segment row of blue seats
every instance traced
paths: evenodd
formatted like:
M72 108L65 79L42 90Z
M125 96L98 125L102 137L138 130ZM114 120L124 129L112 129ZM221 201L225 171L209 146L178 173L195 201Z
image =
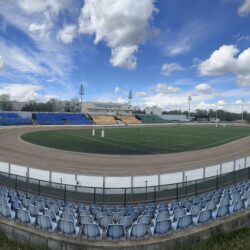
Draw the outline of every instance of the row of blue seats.
M0 126L4 126L17 125L32 125L32 123L31 119L25 118L20 117L17 113L0 113Z
M61 125L65 124L74 125L80 125L84 124L87 125L92 124L91 120L89 119L85 116L81 114L77 114L59 113L34 113L33 115L33 119L36 120L36 123L42 125Z
M145 239L151 236L155 237L165 235L171 232L210 222L228 215L233 214L250 207L250 182L245 182L229 188L179 201L163 202L159 204L139 204L135 206L130 205L124 206L109 206L105 205L101 206L94 205L70 203L21 192L16 192L3 187L0 190L0 214L13 220L43 229L68 235L75 236L80 235L85 238L90 239L122 240L127 239Z

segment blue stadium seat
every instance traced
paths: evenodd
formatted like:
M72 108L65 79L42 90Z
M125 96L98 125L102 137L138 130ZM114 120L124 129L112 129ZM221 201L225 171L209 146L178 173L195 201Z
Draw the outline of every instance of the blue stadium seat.
M0 211L1 215L2 215L7 218L12 219L12 220L15 219L15 212L13 211L11 211L10 206L5 204L0 204Z
M201 211L198 216L199 217L193 218L194 223L197 224L201 224L209 222L211 219L212 221L212 210L204 210L206 211Z
M227 205L222 205L218 207L216 212L215 212L213 216L215 217L213 218L220 218L228 214L229 214L229 204L225 204Z
M79 227L76 227L74 222L69 220L60 219L58 222L58 228L59 232L62 232L64 234L73 236L77 236L79 232Z
M35 217L31 217L28 211L23 209L16 209L16 220L26 224L29 225L34 225L35 223Z
M147 224L142 223L140 224L133 224L130 230L129 231L129 238L133 240L134 239L147 239L149 236L149 232Z
M156 222L153 228L151 228L152 237L153 236L159 236L167 234L172 229L172 225L171 220L167 219L168 220L160 220L156 221Z
M39 215L41 214L37 215L36 220L36 225L41 228L44 229L48 230L55 231L56 227L57 227L57 223L53 223L50 217L51 216L45 215Z
M125 230L123 225L119 224L111 224L113 225L108 225L107 229L106 238L108 240L125 240Z
M130 228L133 222L131 216L128 216L124 217L120 217L118 223L118 224L122 224L123 225L125 229Z
M104 217L100 217L99 222L99 226L102 228L106 229L108 226L108 225L113 224L113 222L112 218L107 216L102 216Z
M89 215L80 215L79 219L79 223L82 225L88 223L94 223L93 218Z
M102 234L100 228L97 224L91 223L85 223L87 224L83 224L82 231L81 235L82 235L83 239L84 238L95 240L100 240L102 238Z
M176 226L174 224L174 228L177 230L178 229L184 229L189 227L193 224L192 215L183 215L185 216L180 216L177 221Z

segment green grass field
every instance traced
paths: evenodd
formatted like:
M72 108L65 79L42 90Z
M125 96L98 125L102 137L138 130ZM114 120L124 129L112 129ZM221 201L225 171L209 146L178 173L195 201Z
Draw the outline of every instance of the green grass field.
M71 151L94 153L111 154L130 155L157 154L178 152L196 150L215 146L227 143L250 135L250 127L238 127L234 126L219 127L204 125L199 126L171 125L172 126L160 127L120 128L113 128L105 129L105 138L101 138L101 130L96 128L96 135L92 136L92 129L65 129L53 131L41 131L29 133L22 135L22 139L32 143L48 147L53 148Z

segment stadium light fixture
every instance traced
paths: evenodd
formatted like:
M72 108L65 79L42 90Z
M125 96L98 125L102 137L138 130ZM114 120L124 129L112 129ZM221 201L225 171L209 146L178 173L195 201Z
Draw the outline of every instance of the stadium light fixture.
M129 93L128 97L129 101L129 108L131 108L132 101L133 95L132 90L130 90Z
M83 97L85 94L85 90L83 84L81 84L80 87L79 93L81 101L81 109L80 109L82 112L82 107Z

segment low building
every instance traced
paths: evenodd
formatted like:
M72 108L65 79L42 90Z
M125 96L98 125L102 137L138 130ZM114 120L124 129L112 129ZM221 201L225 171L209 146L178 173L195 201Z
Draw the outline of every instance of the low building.
M187 119L186 115L174 115L167 114L163 115L160 115L161 118L167 121L172 121L183 122L187 122L190 120L188 119Z
M128 103L122 103L104 102L86 102L82 103L82 112L87 114L94 115L132 115L132 111L133 111L132 107L131 106L130 108Z

